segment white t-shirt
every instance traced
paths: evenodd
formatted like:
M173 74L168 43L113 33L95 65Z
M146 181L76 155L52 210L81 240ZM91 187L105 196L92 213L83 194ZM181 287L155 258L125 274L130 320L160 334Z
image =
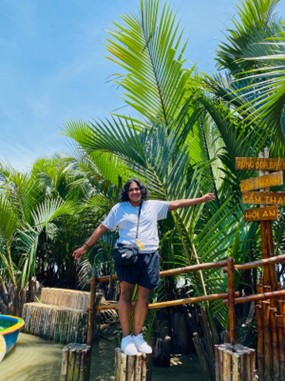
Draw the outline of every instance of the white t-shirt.
M157 222L159 220L165 219L167 215L169 203L167 201L153 200L146 200L148 201L143 201L141 211L139 226L138 236L137 240L144 246L140 248L140 252L149 252L157 250L159 245ZM128 202L120 202L113 207L102 223L106 227L112 231L119 229L119 236L117 243L136 243L136 235L138 219L139 206L133 206Z

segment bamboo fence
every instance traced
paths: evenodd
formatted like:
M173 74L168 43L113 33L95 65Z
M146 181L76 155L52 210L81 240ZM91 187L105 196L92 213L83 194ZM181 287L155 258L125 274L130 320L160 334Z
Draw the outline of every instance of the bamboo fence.
M276 274L275 269L275 265L285 261L285 255L275 256L268 255L267 258L257 261L244 264L235 264L234 259L230 257L226 260L222 261L191 266L175 269L160 272L161 277L168 276L220 267L228 273L228 288L227 293L214 294L164 302L149 304L149 309L164 308L168 307L199 302L221 299L229 305L228 311L229 333L229 342L226 347L219 346L215 348L216 368L216 379L220 381L229 381L233 380L240 381L259 379L265 381L285 381L285 340L284 336L285 332L285 290L281 290L275 280ZM258 377L255 368L255 350L235 344L235 304L256 302L257 336L257 351ZM234 275L236 270L242 271L247 269L251 269L263 266L264 272L263 283L257 287L257 294L241 296L234 289ZM101 306L94 306L94 313L109 309L118 309L116 304L108 304ZM107 282L111 279L117 279L115 275L110 277L110 276L99 277L93 280L93 286L100 282ZM228 366L217 366L221 361L225 361ZM265 282L272 283L274 286L264 285ZM204 374L208 374L206 364ZM199 339L194 336L194 342ZM270 242L267 251L271 248ZM199 348L198 344L195 348Z
M161 272L161 276L168 276L220 267L228 273L228 288L226 293L208 295L150 304L149 309L163 308L167 307L221 299L229 305L228 311L229 331L229 343L232 347L231 360L229 360L229 348L219 348L220 352L226 352L218 355L215 348L216 362L224 361L231 366L231 372L232 378L227 378L227 367L220 367L224 373L218 380L240 380L240 371L242 364L248 364L248 368L243 373L254 375L252 350L238 348L242 354L238 360L235 347L235 304L251 302L256 302L256 312L258 337L257 351L258 375L262 381L285 381L285 351L284 347L285 341L284 335L285 331L285 290L281 290L276 282L272 282L273 286L265 284L265 280L270 283L273 278L273 271L275 264L285 261L285 255L274 257L270 256L259 261L240 265L236 265L230 256L227 260L191 266ZM46 303L28 303L24 305L23 314L26 332L61 342L84 343L92 344L94 321L97 312L118 308L116 303L101 305L96 305L96 284L103 281L107 282L117 277L108 277L92 278L90 282L90 292L86 293L81 291L58 289L43 289L42 300ZM241 296L234 289L234 274L236 270L241 271L247 269L255 268L260 266L264 267L264 277L255 295ZM125 370L132 373L138 366L134 360L128 360L123 357L117 357L116 377L118 381L124 381L124 377L117 374L124 374ZM141 370L141 374L142 380L146 379L145 370ZM142 364L138 362L139 366L143 368ZM77 306L84 309L76 309Z
M261 300L256 303L256 316L258 337L257 344L257 350L258 372L261 379L265 381L285 381L285 351L284 347L285 339L284 335L285 333L285 299L277 299L269 299ZM259 286L259 294L265 288L261 283ZM268 285L265 290L268 290Z

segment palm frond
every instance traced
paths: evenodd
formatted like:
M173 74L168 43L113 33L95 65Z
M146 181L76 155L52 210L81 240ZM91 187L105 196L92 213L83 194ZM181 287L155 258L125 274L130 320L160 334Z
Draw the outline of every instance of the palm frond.
M127 15L122 17L123 24L115 23L117 30L110 32L112 38L108 39L107 49L112 55L108 57L127 71L115 81L126 90L125 101L153 123L159 123L165 126L172 122L179 109L186 90L186 85L189 72L182 69L185 44L181 46L182 35L179 31L179 23L176 22L172 9L165 4L160 11L160 2L147 0L140 3L140 16Z

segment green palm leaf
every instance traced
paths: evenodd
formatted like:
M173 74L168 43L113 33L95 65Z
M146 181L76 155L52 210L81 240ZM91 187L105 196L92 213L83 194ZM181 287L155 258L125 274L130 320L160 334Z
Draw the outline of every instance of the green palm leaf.
M178 32L180 24L175 24L175 17L172 10L165 5L160 12L159 0L155 2L149 0L140 2L140 16L122 16L123 24L114 24L118 28L109 34L113 37L108 40L107 49L111 54L111 59L125 69L127 73L117 78L116 82L126 90L126 102L150 121L167 126L173 119L179 110L186 90L186 85L189 74L186 70L182 70L183 60L183 55L186 45L180 48L182 35Z

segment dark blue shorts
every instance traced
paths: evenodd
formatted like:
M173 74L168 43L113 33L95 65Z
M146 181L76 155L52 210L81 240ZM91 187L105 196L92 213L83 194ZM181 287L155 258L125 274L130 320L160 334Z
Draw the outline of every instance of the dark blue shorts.
M137 284L143 287L151 289L157 287L159 283L160 275L160 266L159 255L158 251L150 253L142 253L138 254L138 259L136 263L130 266L124 266L115 264L115 270L118 277L119 281L123 281L127 282L131 284Z

